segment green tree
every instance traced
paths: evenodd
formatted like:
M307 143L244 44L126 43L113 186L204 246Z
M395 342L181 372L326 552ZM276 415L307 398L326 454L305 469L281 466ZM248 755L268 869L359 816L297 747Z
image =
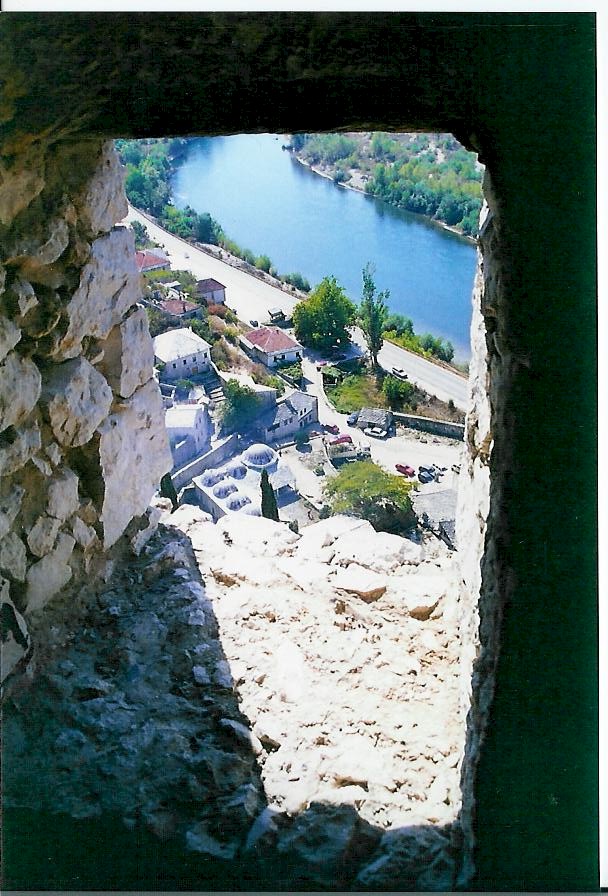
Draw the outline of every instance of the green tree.
M382 388L382 390L391 408L396 408L409 401L412 397L415 390L413 385L409 382L397 379L396 377L390 375L385 377Z
M293 322L297 339L306 345L325 351L338 342L343 346L351 339L347 328L354 323L356 316L356 308L346 295L344 288L337 283L335 277L326 277L305 300L297 304L293 313Z
M412 484L397 476L387 473L371 461L358 461L343 466L335 477L326 484L325 490L332 513L343 513L368 520L377 531L402 531L414 527L416 518L412 506L410 495Z
M149 247L151 243L147 229L139 220L133 220L130 225L130 228L134 235L135 245L136 249L143 249Z
M247 386L243 386L235 379L229 379L224 388L225 401L222 406L220 414L223 431L230 432L245 427L258 415L260 401L254 390Z
M255 267L260 270L269 273L272 265L271 259L266 255L259 255L255 260Z
M272 520L279 521L279 514L274 490L269 480L267 471L263 469L261 476L261 508L262 516Z
M378 355L383 343L383 334L388 313L387 302L390 294L388 290L377 294L373 276L375 270L369 262L363 270L363 295L359 311L359 322L367 344L373 368L378 369Z

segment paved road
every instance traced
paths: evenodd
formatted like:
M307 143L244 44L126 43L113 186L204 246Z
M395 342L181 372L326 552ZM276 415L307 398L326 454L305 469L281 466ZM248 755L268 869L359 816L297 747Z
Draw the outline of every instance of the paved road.
M197 279L214 278L226 286L226 304L235 311L238 317L245 322L254 319L261 323L268 322L268 309L278 307L290 314L298 300L282 290L226 263L216 259L153 223L145 216L130 207L125 223L129 223L133 220L139 220L146 228L152 240L166 248L174 270L190 270Z
M153 223L144 215L130 207L126 222L137 220L144 224L152 240L166 248L174 269L189 270L199 279L213 277L226 286L226 302L243 322L255 320L263 323L268 321L269 308L280 307L289 315L297 302L297 298L272 285L209 255ZM444 401L452 400L457 407L463 410L467 409L468 384L466 378L389 343L385 343L379 355L379 361L384 368L390 371L393 366L403 368L412 382ZM358 328L353 328L354 342L362 351L366 348L362 333Z
M468 407L468 382L466 377L446 369L417 355L385 341L378 358L380 365L386 370L390 372L393 367L403 368L411 381L427 392L446 402L451 399L459 409L466 411ZM353 340L362 349L366 348L363 333L356 327L353 332Z

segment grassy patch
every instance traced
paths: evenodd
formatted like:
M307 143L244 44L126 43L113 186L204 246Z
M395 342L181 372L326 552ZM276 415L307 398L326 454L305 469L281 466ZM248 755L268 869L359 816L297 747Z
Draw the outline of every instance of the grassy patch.
M375 376L368 374L358 375L354 374L346 377L341 383L334 387L326 387L326 393L328 398L333 404L338 412L346 414L359 410L363 407L387 407L387 401L376 380Z

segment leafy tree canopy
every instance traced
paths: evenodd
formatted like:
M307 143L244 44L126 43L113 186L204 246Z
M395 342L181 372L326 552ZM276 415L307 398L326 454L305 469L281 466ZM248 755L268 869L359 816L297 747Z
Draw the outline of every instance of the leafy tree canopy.
M410 529L416 522L409 493L413 486L401 477L387 473L371 461L358 461L343 466L335 477L326 484L325 491L333 513L343 513L368 520L378 530L389 531Z
M243 386L235 379L229 379L224 388L225 400L221 409L221 419L223 431L230 432L241 428L252 422L259 412L260 401L254 390L247 386Z
M306 345L325 351L338 342L342 345L348 342L350 338L348 328L355 322L356 308L348 298L343 287L339 285L334 277L325 277L306 300L296 306L293 313L293 322L297 339Z

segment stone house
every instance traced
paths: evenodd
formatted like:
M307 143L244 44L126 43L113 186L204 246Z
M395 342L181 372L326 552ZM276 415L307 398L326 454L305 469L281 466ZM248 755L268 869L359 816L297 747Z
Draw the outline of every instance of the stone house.
M171 451L175 467L181 466L186 462L209 449L213 428L207 401L194 404L178 404L167 409L165 413L165 425L169 439Z
M157 307L163 314L181 321L185 321L202 317L202 310L201 306L183 299L174 299L168 298L158 303Z
M295 434L309 425L318 421L318 401L316 396L305 393L299 390L295 390L277 402L275 406L263 414L256 423L256 427L260 432L265 441L274 441L288 437Z
M263 326L247 332L240 340L242 347L247 351L257 360L269 367L274 367L278 364L288 364L301 360L303 351L302 345L278 327Z
M225 286L213 278L209 278L197 281L197 295L208 304L225 304Z
M155 364L164 364L162 379L170 381L176 380L207 371L211 365L210 350L210 345L189 328L178 328L156 336L153 341L154 346Z
M144 250L138 250L135 254L135 261L138 272L142 274L150 271L166 269L170 269L170 263L165 255L160 250L156 251Z

